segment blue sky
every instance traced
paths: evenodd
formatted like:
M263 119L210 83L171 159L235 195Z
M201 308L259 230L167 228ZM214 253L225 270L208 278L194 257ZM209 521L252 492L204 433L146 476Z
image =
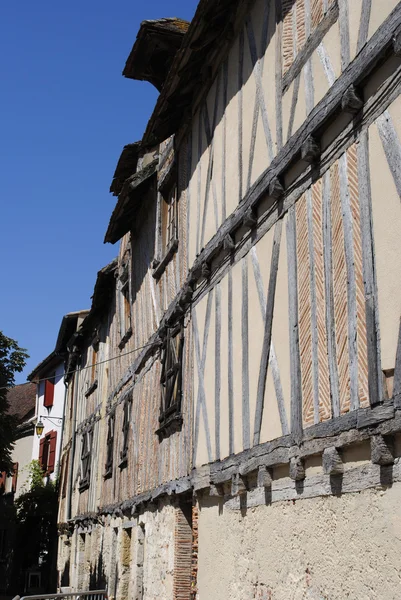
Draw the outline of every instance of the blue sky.
M2 3L0 30L0 177L1 181L0 240L1 281L0 286L0 329L28 350L30 357L25 371L16 378L18 383L25 381L27 374L53 349L62 317L65 313L89 307L97 272L117 254L117 246L103 245L103 238L116 199L107 192L123 145L140 139L155 104L157 92L149 83L133 81L122 77L121 73L142 20L173 16L191 20L196 8L197 0L154 0L150 2L95 0L60 2L23 0Z

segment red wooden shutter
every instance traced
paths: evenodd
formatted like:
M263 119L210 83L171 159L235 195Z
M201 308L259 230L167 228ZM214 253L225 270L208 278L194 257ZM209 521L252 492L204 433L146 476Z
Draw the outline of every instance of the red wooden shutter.
M45 438L44 438L40 440L39 451L39 463L43 471L45 469L46 465L43 464L43 455L45 442Z
M49 474L54 472L56 452L57 431L52 431L48 434L49 438L49 452L47 469L47 473Z
M6 471L2 471L1 473L0 471L0 493L3 493L5 490L6 478L7 476Z
M45 380L44 406L47 407L52 407L53 405L54 393L54 378L53 378Z
M14 494L16 491L18 475L18 462L15 462L13 466L12 486L11 492L12 491Z

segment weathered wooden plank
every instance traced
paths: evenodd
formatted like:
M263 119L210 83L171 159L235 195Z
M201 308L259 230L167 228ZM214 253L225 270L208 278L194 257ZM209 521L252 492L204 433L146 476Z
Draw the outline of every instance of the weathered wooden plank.
M296 232L295 211L292 207L288 212L287 231L288 284L289 298L289 324L290 346L291 395L291 433L297 441L302 435L302 406L301 373L299 347L298 316L298 292L296 246Z
M350 43L349 20L349 13L348 0L338 0L339 12L339 25L340 33L341 55L341 60L342 72L346 69L350 62Z
M255 96L252 124L249 158L248 169L247 184L246 191L248 191L250 187L255 148L256 140L257 128L259 113L259 98L257 94ZM260 74L262 78L264 67L264 61L267 45L270 8L270 3L265 2L264 6L263 21L260 50L259 54L260 60Z
M254 430L253 445L259 444L262 421L264 402L267 375L271 345L272 329L276 286L279 258L282 227L282 220L278 220L274 234L268 291L265 315L265 319L264 334L259 372L256 405L254 425Z
M238 199L238 203L242 202L243 194L243 156L242 152L243 148L243 79L244 53L244 28L241 27L239 38L239 49L238 72L238 92L237 96L238 100L238 128L237 126L238 134L238 184L239 188Z
M397 408L401 408L401 318L400 320L400 324L399 328L398 341L396 353L396 357L394 375L393 388L393 392L394 404Z
M376 273L374 257L374 248L372 214L372 203L369 158L368 131L362 131L357 145L358 165L358 176L362 253L363 273L365 296L367 343L369 399L371 405L378 403L382 398L381 366L379 336L379 323L377 297Z
M394 406L392 401L388 401L376 406L372 408L360 409L357 414L357 427L360 428L366 427L394 418Z
M300 74L295 79L294 84L292 100L291 104L290 115L288 124L287 137L287 141L292 136L296 109L298 99L300 84Z
M330 173L326 172L323 176L323 237L324 259L325 287L325 303L326 309L325 313L329 371L330 377L331 398L332 408L332 415L337 418L340 414L339 386L336 350L334 310L334 298L333 285L332 262L332 237L330 191Z
M326 34L339 17L339 8L337 2L331 3L331 5L325 16L314 31L309 37L307 42L300 51L289 69L282 79L282 90L283 94L287 91L292 82L300 73L302 69L320 44Z
M377 118L376 122L381 140L388 164L391 173L399 196L401 201L401 144L399 139L390 114L388 110L386 110Z
M282 89L282 71L283 67L282 62L282 38L283 34L282 11L282 4L281 0L275 0L275 21L276 25L275 48L275 98L276 120L276 140L277 150L280 151L283 146L283 122L282 99L283 92Z
M233 337L233 290L232 273L230 269L228 276L228 355L228 397L229 419L229 452L231 455L234 451L234 371L233 362L234 358Z
M343 221L344 245L345 258L347 273L347 299L348 321L348 340L349 362L350 386L350 398L351 410L355 410L359 407L358 388L358 363L357 340L357 319L355 267L353 225L349 194L347 167L347 158L345 154L339 160L340 193Z
M199 331L197 322L196 311L193 311L192 316L196 361L198 373L198 393L194 426L193 464L196 464L196 460L199 434L199 430L200 410L202 409L203 418L205 431L208 456L210 462L212 459L212 455L208 417L207 410L206 397L204 385L204 375L207 353L207 348L213 295L213 290L208 297L206 312L204 331L202 354L201 356L200 345Z
M248 319L248 264L247 257L244 257L242 264L242 296L241 319L242 356L242 437L243 449L250 448L250 419L249 396L249 334L248 330L249 326Z
M227 216L226 211L227 211L226 206L226 142L227 134L226 111L223 111L222 138L222 193L221 202L222 218L222 222L224 222ZM223 106L227 107L228 99L228 57L223 63L222 69L223 75Z
M314 107L314 83L313 72L312 61L310 58L305 64L303 69L304 73L305 85L305 100L306 110L307 114L310 114Z
M220 404L221 382L221 320L222 316L221 311L221 291L220 286L217 285L215 295L215 456L216 460L220 459Z
M333 85L336 79L336 75L332 63L323 43L323 41L317 48L317 53L324 70L329 86Z
M198 154L196 162L197 168L197 201L196 236L196 253L198 254L200 251L200 244L201 222L201 168L202 146L202 126L201 111L199 111L198 120Z
M311 321L312 359L313 402L314 410L314 422L319 423L319 370L318 347L317 316L316 284L315 271L315 253L313 239L313 218L312 195L311 189L306 191L307 213L308 238L309 254L309 268L311 315Z
M363 0L362 2L360 23L358 35L358 39L357 44L356 53L358 53L366 43L368 36L370 19L372 3L372 0Z
M278 363L272 338L269 357L269 364L271 369L276 395L282 431L282 435L287 435L289 430L282 387ZM254 246L251 250L251 257L261 312L263 322L265 323L266 317L266 299L263 286L263 282L258 258L256 250Z
M256 87L256 98L260 109L261 115L268 151L270 163L273 159L273 145L270 127L268 120L268 116L267 112L263 86L262 81L261 63L258 59L255 37L252 24L250 17L248 17L245 22L247 33L250 52Z

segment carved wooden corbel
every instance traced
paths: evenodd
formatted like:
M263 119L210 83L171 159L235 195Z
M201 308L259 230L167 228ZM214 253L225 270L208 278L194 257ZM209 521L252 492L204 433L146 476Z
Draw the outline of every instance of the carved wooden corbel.
M280 198L284 193L284 188L278 177L274 177L270 183L269 186L268 191L268 195L276 199Z
M289 472L290 478L296 481L300 481L305 479L305 474L304 461L299 457L294 457L290 459Z
M350 85L348 89L344 93L342 97L341 105L343 111L352 114L356 114L361 109L363 105L363 101L356 89L354 85Z
M393 440L390 438L384 438L381 434L371 436L371 460L373 464L377 464L382 466L386 465L390 465L394 463L393 444Z
M246 212L243 219L243 225L252 229L252 228L256 226L257 222L257 217L254 210L250 207Z
M246 494L247 490L247 488L244 480L242 476L238 473L234 473L232 476L231 485L231 494L233 497L240 496Z
M329 447L324 450L322 459L323 469L324 473L330 475L338 475L344 473L344 465L341 457L338 451L335 447Z
M302 145L301 150L301 156L304 161L310 164L315 162L319 159L321 152L321 148L319 143L311 134L305 141Z

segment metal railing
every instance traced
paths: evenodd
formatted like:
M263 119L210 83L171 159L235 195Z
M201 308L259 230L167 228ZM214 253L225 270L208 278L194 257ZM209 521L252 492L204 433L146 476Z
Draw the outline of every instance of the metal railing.
M97 590L93 591L85 591L69 592L67 593L63 592L52 594L45 594L22 596L15 596L14 600L71 600L107 600L108 596L106 590Z

